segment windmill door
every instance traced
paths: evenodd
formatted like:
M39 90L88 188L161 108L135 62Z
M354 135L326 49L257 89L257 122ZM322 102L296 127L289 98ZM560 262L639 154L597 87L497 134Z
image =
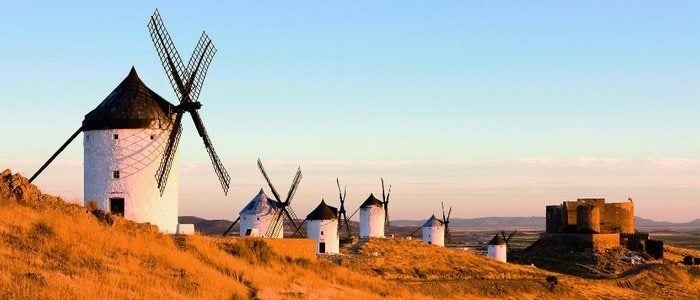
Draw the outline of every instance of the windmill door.
M320 244L319 242L319 253L323 253L327 252L325 250L325 246L326 246L325 242L321 242Z
M124 216L124 198L111 198L109 199L110 213L122 216Z

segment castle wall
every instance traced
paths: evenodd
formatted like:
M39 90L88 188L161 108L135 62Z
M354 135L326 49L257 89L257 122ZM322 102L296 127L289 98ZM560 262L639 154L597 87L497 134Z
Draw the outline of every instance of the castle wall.
M582 234L578 233L572 234L554 234L544 233L540 235L540 239L549 239L570 244L582 245L583 247L591 249L597 252L601 252L605 250L620 246L620 235L617 233L591 234Z
M611 203L605 204L601 217L601 232L611 232L630 233L634 233L634 206L632 202L625 202L621 203Z
M546 207L546 233L557 233L561 232L564 225L564 213L562 205L551 205Z
M601 211L600 207L588 205L577 206L577 232L588 233L601 233Z
M138 222L148 222L157 226L162 233L176 233L178 221L178 204L179 160L176 154L171 168L165 190L161 197L155 177L170 131L156 128L135 129L88 130L84 132L83 144L84 148L84 203L95 201L99 209L110 212L110 199L123 198L124 218ZM119 178L115 178L113 171L119 171Z

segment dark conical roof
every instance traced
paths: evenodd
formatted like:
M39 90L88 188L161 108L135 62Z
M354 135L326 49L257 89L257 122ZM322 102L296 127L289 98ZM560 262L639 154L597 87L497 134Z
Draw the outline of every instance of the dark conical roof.
M421 226L424 227L437 227L442 226L444 225L443 221L436 218L434 214Z
M83 121L83 130L119 129L138 128L148 128L153 126L161 128L166 128L171 120L171 116L175 111L175 106L164 99L146 86L141 80L136 72L134 67L132 67L127 77L94 109L86 115Z
M336 219L338 211L336 207L328 206L323 199L320 204L310 213L308 215L306 219L309 220L329 220Z
M367 200L362 203L360 207L364 208L365 207L376 206L383 207L383 202L375 197L372 192L367 199Z
M493 239L491 239L488 243L488 245L506 245L506 243L505 241L500 235L496 234Z

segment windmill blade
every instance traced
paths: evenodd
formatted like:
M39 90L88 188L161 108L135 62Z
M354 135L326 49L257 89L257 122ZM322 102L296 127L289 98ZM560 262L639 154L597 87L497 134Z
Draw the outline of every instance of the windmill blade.
M297 225L296 220L298 219L295 213L291 207L292 206L287 206L283 209L285 214L285 215L290 222L291 222L295 229L295 231L298 231L300 227L301 226Z
M164 192L172 165L174 160L182 130L182 126L181 124L183 112L181 111L177 113L177 114L169 135L168 142L165 147L159 167L155 174L157 185L161 195L162 196Z
M348 218L346 213L343 213L346 231L348 237L352 236L351 230L350 227Z
M195 124L207 150L215 172L220 182L225 195L226 195L229 189L230 183L230 177L228 173L224 167L215 151L212 143L208 135L200 117L198 111L194 110L190 112L190 114Z
M452 207L450 207L448 213L446 221L447 219L447 222L449 222L452 210Z
M384 186L384 182L383 178L381 178L382 192L382 198L383 202L386 202L386 198Z
M296 173L291 185L286 199L284 203L288 206L293 198L299 185L300 181L302 178L302 173L300 167L299 167Z
M360 208L359 206L356 210L356 211L353 212L349 218L349 219L353 219L352 218L360 209Z
M279 203L282 203L279 195L275 188L271 182L264 168L260 159L257 161L259 169L264 177L274 196L276 201Z
M347 191L347 187L344 187L344 191L342 197L342 201L344 204L344 202L346 198Z
M340 179L336 178L337 185L339 193L340 203L341 201L341 207L344 200L340 186L339 181L339 180Z
M445 224L445 238L448 244L449 243L451 242L451 236L449 228L449 225L447 224Z
M181 103L185 102L189 102L187 95L182 94L186 89L182 76L186 75L186 70L181 58L169 34L166 29L157 9L150 18L147 26L149 30L151 37L167 76L177 96Z
M62 146L60 146L58 150L49 158L29 180L30 183L43 172L44 169L66 148L79 134L83 129L83 127L81 126L74 132Z
M191 56L186 70L188 71L189 75L186 86L186 92L189 96L187 98L193 101L197 101L202 85L207 73L208 68L216 52L216 49L211 40L205 32L203 32Z
M445 213L444 202L441 201L442 213L443 221L446 221L447 220L446 217Z
M422 228L422 226L420 226L410 234L408 235L411 236L412 236Z
M303 227L303 225L307 220L308 219L304 219L299 225L299 226L292 235L292 237L296 237L299 232L300 232Z
M284 214L281 207L275 213L274 217L273 215L274 220L269 226L268 224L268 229L265 236L269 238L270 237L276 236L280 229L281 230L283 226ZM282 233L282 237L284 235L283 231Z
M505 240L508 241L517 233L517 230L515 230L508 236L509 237Z
M223 234L222 236L226 236L226 235L234 226L240 219L240 215L228 228Z

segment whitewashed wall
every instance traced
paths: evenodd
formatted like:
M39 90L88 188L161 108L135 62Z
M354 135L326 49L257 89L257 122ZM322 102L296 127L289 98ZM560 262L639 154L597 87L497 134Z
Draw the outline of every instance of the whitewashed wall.
M307 236L309 239L313 239L317 241L316 246L316 254L320 253L320 243L325 242L325 253L331 254L335 254L339 253L339 246L338 223L337 219L333 219L331 220L307 220Z
M257 228L258 236L264 236L267 232L269 226L271 226L275 218L275 214L261 214L257 215L251 214L240 214L240 236L245 236L246 231L249 229ZM280 230L271 238L283 238L284 228L283 224L280 224ZM283 217L279 221L283 223L284 220Z
M383 207L375 206L366 207L360 208L360 238L373 237L384 237L384 232L385 213Z
M158 189L155 177L169 134L168 130L145 128L147 129L128 129L92 130L84 132L84 200L85 204L92 200L96 201L98 208L106 211L110 210L109 198L116 197L124 198L124 218L138 222L148 222L157 226L162 233L175 233L178 221L178 204L179 160L177 154L174 160L163 197ZM116 170L120 171L120 179L114 179L112 173ZM118 134L118 139L114 139L113 134Z
M507 258L506 245L487 245L487 256L496 260L504 262L507 262Z
M444 246L445 236L445 230L444 226L433 226L431 227L422 227L423 241L425 243L440 246Z

